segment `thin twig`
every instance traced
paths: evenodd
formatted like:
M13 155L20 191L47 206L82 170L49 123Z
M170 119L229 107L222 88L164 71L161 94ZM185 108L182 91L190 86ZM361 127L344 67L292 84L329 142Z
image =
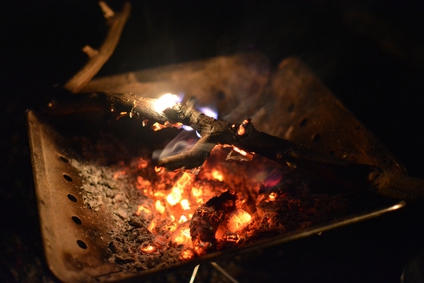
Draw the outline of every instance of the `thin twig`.
M111 16L111 12L104 14L108 21L110 28L105 40L97 52L90 52L91 55L86 65L78 72L65 84L64 88L73 93L78 93L97 73L110 57L114 51L119 41L123 29L129 17L131 9L131 4L127 1L123 6L122 11ZM101 2L102 9L105 10L105 3Z

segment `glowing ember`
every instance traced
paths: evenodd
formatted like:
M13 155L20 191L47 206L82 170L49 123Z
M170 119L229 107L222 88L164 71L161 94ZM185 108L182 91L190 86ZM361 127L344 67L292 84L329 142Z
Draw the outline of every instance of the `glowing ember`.
M192 195L197 198L201 196L202 196L203 193L201 189L196 187L193 187L191 191Z
M179 245L190 245L191 243L190 229L187 227L182 227L174 232L171 238L171 240Z
M252 161L253 157L253 154L245 151L237 147L233 146L232 148L234 152L236 152L243 157L239 158L237 158L233 156L227 156L227 159L232 159L242 161Z
M148 227L147 226L147 230L148 230L153 233L154 228L156 227L156 222L154 218L150 223Z
M121 176L126 175L126 172L124 171L119 171L115 173L114 172L113 178L116 179L117 179Z
M252 219L251 215L249 213L242 209L238 209L234 211L228 216L228 218L227 229L231 232L236 232L236 231L244 229L249 224Z
M154 110L159 113L164 111L166 109L171 107L180 102L181 102L181 100L177 95L169 93L162 95L154 104Z
M217 170L216 169L212 171L211 174L212 178L214 179L222 182L224 180L224 176Z
M175 205L181 201L183 191L185 187L186 186L192 181L192 177L190 173L184 172L182 176L175 183L171 191L171 192L166 198L169 204L174 205Z
M240 239L239 235L232 233L226 233L223 237L226 242L232 242L237 243L241 240Z
M173 206L179 203L182 197L182 192L180 187L173 186L171 193L166 197L167 202L171 205Z
M268 197L268 200L271 201L275 201L277 194L275 192L271 192Z
M180 203L183 209L185 210L189 210L190 208L190 204L188 200L186 199L182 199Z
M152 245L149 245L145 246L140 246L140 249L142 252L150 254L156 252L156 247Z
M235 147L233 147L233 150L244 156L246 156L248 153L245 151L239 148Z
M243 231L252 225L259 225L251 222L258 216L252 217L247 211L252 208L246 205L247 194L241 194L237 199L237 203L231 198L234 207L228 210L222 208L230 205L225 202L221 205L216 203L216 213L208 212L211 217L204 217L199 208L217 197L230 190L242 191L240 184L245 187L248 183L252 191L258 192L259 188L270 174L270 170L259 169L249 173L241 178L236 177L233 166L228 166L228 163L210 161L220 157L223 161L228 152L227 147L238 156L253 156L252 154L231 146L221 146L216 150L214 159L210 159L205 165L199 168L200 172L196 174L186 170L167 171L162 167L153 167L151 160L143 158L135 158L130 167L135 169L134 185L143 196L140 200L137 210L134 214L140 217L146 228L151 234L140 249L143 253L156 255L160 254L170 247L178 248L180 260L188 260L212 251L216 248L221 248L220 243L225 246L243 244L247 234ZM204 232L208 233L212 224L214 231L209 234L210 238L204 239L199 235ZM267 202L277 195L268 194L262 198ZM258 179L255 176L261 171L265 176ZM200 232L198 236L194 235L193 231ZM196 229L190 227L194 222ZM130 172L127 167L126 171L128 176ZM205 209L210 209L213 207L206 206ZM195 222L193 217L197 217Z
M197 175L187 170L168 171L163 167L153 167L157 159L153 154L152 159L146 157L150 152L140 151L142 158L138 156L119 164L112 172L114 178L131 182L129 189L137 188L137 191L125 191L122 196L130 196L131 206L122 199L121 194L111 197L110 205L124 209L127 214L133 213L130 218L116 217L117 221L130 221L122 233L113 235L114 240L110 248L113 253L124 253L142 262L141 266L149 261L148 269L152 266L162 266L163 262L172 262L189 260L213 252L218 252L247 245L263 237L272 237L277 234L289 233L313 224L314 212L320 203L333 205L333 199L328 197L319 203L316 202L317 196L309 191L308 185L294 179L289 168L284 165L277 165L258 156L248 162L237 162L248 160L254 153L244 151L231 145L222 144L214 149L206 162L200 167ZM249 128L247 119L240 125L234 125L233 134L246 135ZM334 210L345 209L343 198L335 199L336 205ZM235 197L222 198L228 192ZM292 217L291 211L297 212L296 217ZM300 195L307 199L301 203ZM228 158L229 154L234 154L234 158ZM194 132L189 137L194 139Z
M183 223L187 221L188 220L186 216L184 215L183 215L179 218L181 219L177 222L179 223Z
M245 134L246 132L246 130L243 125L240 125L238 129L237 130L237 134L241 136Z
M188 260L192 259L195 255L194 251L190 249L186 249L182 251L180 256L180 260Z
M165 171L165 168L164 167L156 166L155 165L154 170L156 173L160 173Z
M164 213L166 208L165 207L161 202L160 200L157 200L155 204L155 207L158 212L163 213Z
M170 128L172 127L177 128L179 129L183 127L183 124L179 122L175 123L171 123L167 121L163 124L161 124L157 122L154 123L151 128L154 131L158 131L166 128Z
M142 212L144 212L150 214L151 212L150 210L146 208L141 205L139 207L138 205L137 211L134 213L138 216L140 216Z

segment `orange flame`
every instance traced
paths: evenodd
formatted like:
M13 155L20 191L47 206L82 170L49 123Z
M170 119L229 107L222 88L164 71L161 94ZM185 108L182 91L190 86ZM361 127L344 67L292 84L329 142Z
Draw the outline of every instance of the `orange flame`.
M182 176L177 180L172 188L171 192L166 198L167 202L171 205L173 206L180 202L181 201L184 188L192 181L192 177L189 173L185 172L184 172Z
M171 237L171 240L177 244L180 245L190 245L191 243L190 229L188 227L184 227L175 231Z

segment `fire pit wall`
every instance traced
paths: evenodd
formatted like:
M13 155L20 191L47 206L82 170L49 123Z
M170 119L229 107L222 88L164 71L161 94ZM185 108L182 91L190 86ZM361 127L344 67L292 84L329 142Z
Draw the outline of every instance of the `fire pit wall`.
M133 184L142 185L149 174L154 175L147 167L152 152L163 147L177 135L178 131L174 129L166 129L153 134L149 127L141 127L141 120L127 117L116 119L99 112L81 113L77 112L60 118L29 111L28 116L32 155L37 197L47 261L54 274L63 281L111 281L148 274L186 264L180 260L182 250L175 247L167 249L167 258L163 257L164 252L155 250L141 260L134 260L130 255L142 248L144 243L154 241L156 250L162 248L158 237L154 238L146 226L151 211L142 211L132 204L133 200L140 203L140 196ZM238 123L249 117L257 129L351 161L379 166L388 170L404 172L403 168L395 159L314 76L299 60L292 58L285 59L275 71L271 71L267 60L260 54L242 54L228 57L222 57L102 78L95 79L86 86L83 92L131 92L142 96L154 98L169 92L184 95L184 101L195 98L198 104L217 108L220 119ZM377 204L372 211L363 211L362 217L372 216L397 204L392 201ZM300 235L305 231L290 231L291 234L277 236L277 241L258 241L258 246L280 243L290 239L294 233ZM200 259L196 258L187 263L191 264L223 254L213 253ZM320 223L320 231L335 227L333 223ZM134 171L146 178L130 177ZM341 219L338 224L347 224L346 219ZM142 221L137 216L142 214L146 217ZM319 231L310 230L302 236ZM147 208L151 200L145 199Z

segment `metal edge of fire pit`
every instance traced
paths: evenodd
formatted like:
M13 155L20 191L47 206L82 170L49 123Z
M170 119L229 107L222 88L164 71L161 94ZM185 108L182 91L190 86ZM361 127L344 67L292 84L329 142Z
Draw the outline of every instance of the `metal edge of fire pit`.
M185 71L196 73L185 81L181 81L181 73L178 80L173 82L175 72L180 73L179 66L143 72L135 77L137 88L151 91L169 85L180 91L188 89L188 93L194 95L193 90L201 91L201 99L206 100L205 96L215 97L224 88L226 96L217 104L225 105L228 111L234 104L238 106L237 96L244 91L246 96L253 96L261 101L254 105L259 110L252 114L249 107L241 111L241 115L251 116L256 126L260 129L287 139L305 144L327 153L332 152L337 156L378 165L391 170L403 172L403 168L389 152L343 106L301 62L293 58L283 60L274 76L270 76L263 61L256 59L256 65L250 63L251 57L235 56L226 58L211 59L193 64L194 68ZM34 111L28 111L28 122L33 170L43 239L47 261L52 272L61 280L69 282L112 281L126 279L133 280L145 275L154 274L157 270L140 273L139 276L132 274L122 274L115 265L105 260L110 238L106 231L110 228L106 220L110 215L102 207L96 212L89 210L82 202L80 195L81 180L76 169L69 162L72 152L67 151L67 141L57 132L50 127L49 120L40 119ZM282 243L373 217L403 207L405 203L394 200L390 205L337 221L289 235L285 235L258 243L239 250L246 252ZM215 72L224 65L228 67L227 73L249 67L250 71L240 77L244 80L249 79L249 74L253 73L250 84L245 84L242 89L238 88L236 79L229 82L219 77L217 85L210 81L210 72ZM216 259L222 256L232 255L236 252L230 250L216 253L185 263L178 264L174 267L189 266L201 261ZM139 82L144 79L150 75L151 80L147 82ZM355 137L349 136L348 132L355 132ZM162 71L168 76L161 76ZM190 62L184 65L190 67ZM163 269L170 270L175 267ZM319 134L320 139L315 138Z
M67 282L91 282L96 276L118 271L116 266L104 260L110 238L108 234L103 232L108 230L107 223L104 219L109 216L103 208L96 212L92 211L84 205L80 194L80 190L82 181L77 170L69 163L71 157L66 150L66 141L45 123L38 118L33 111L28 111L27 115L28 121L32 163L33 167L37 201L40 218L41 231L43 236L45 253L50 270L61 280Z
M193 268L197 265L202 263L221 260L246 255L261 255L266 249L276 247L285 243L308 237L315 235L320 235L327 231L341 227L370 219L380 216L386 213L392 212L402 208L406 205L405 201L396 201L394 200L392 204L380 209L378 209L349 217L340 219L331 223L315 226L302 231L282 236L277 236L264 240L260 240L253 244L248 246L222 251L211 253L201 257L193 259L188 262L182 262L159 270L163 273L179 271L182 268ZM122 276L116 277L117 274L107 274L98 278L99 280L112 281L116 278L118 278L120 283L131 283L140 282L140 278L147 279L154 278L157 274L157 270L150 270L138 275L136 274L127 274L127 276Z
M82 202L80 194L81 181L77 171L68 161L72 156L72 151L66 150L67 142L45 121L32 111L27 111L36 189L45 253L50 270L61 280L65 282L110 282L114 281L133 282L138 282L141 276L146 279L156 275L157 269L145 271L139 274L120 272L115 264L105 261L110 237L105 231L113 227L104 227L109 223L104 219L110 219L110 215L102 208L96 212L89 210ZM160 269L161 272L171 272L183 268L189 268L205 261L217 260L248 253L257 253L263 249L324 232L346 225L369 219L402 208L406 202L394 200L392 204L388 206L321 225L295 233L259 241L254 244L245 247L212 253L196 259ZM40 189L46 186L49 190ZM62 184L59 188L56 184Z

